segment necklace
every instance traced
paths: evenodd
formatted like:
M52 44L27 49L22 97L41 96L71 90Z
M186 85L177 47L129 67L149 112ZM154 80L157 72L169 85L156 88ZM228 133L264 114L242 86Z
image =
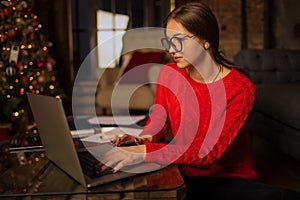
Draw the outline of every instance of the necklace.
M218 80L222 78L223 70L223 66L221 65L217 67L219 68L219 69L216 75L210 83L212 83ZM192 78L190 75L190 70L188 66L186 69L186 71L187 73L190 78ZM219 79L218 78L219 76Z
M213 82L217 81L218 76L220 78L218 80L222 78L223 70L223 66L218 66L219 70L215 77L212 81Z

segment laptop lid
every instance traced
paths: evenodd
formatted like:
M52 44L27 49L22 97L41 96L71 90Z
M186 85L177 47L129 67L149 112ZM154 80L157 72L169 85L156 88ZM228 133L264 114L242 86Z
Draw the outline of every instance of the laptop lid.
M45 152L49 160L50 160L76 180L83 185L87 185L78 157L77 152L75 147L71 136L69 127L63 107L61 100L53 97L42 95L27 93L27 95L34 118L45 150Z

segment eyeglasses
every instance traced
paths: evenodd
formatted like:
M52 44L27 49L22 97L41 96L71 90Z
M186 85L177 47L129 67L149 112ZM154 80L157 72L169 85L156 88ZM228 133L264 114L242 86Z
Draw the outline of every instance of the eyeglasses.
M183 37L178 37L178 35L183 35L180 33L176 34L174 36L169 39L166 36L165 38L161 38L161 43L163 48L167 51L169 51L171 47L174 49L175 53L181 52L183 50L183 46L182 42L187 38L192 38L196 35L188 36L190 35L186 35Z

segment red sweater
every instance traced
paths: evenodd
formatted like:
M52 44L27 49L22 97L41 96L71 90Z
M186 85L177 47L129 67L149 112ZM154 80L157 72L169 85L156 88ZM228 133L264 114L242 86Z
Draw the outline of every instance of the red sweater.
M253 179L257 179L258 175L253 160L248 141L247 123L246 122L252 109L256 96L256 89L253 83L245 76L235 69L232 69L228 75L222 79L213 83L206 84L197 82L190 78L184 69L180 69L174 64L170 64L162 67L158 80L154 107L149 119L141 135L148 134L153 135L153 143L146 143L146 162L157 162L163 164L178 164L182 172L191 176L230 177ZM168 145L159 141L167 134L170 129L174 138Z

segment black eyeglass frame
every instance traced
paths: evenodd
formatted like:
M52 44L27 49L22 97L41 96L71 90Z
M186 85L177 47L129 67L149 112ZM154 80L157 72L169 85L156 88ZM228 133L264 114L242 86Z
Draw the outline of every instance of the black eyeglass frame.
M182 52L183 46L182 42L187 38L192 38L196 35L195 34L191 36L187 35L186 35L182 37L178 37L178 35L182 35L182 33L180 33L173 35L169 40L167 37L161 38L161 44L163 48L167 51L169 51L171 47L174 49L175 53ZM179 42L180 48L178 49L174 43L173 44L172 40L175 39ZM166 45L166 44L168 44L167 48Z

